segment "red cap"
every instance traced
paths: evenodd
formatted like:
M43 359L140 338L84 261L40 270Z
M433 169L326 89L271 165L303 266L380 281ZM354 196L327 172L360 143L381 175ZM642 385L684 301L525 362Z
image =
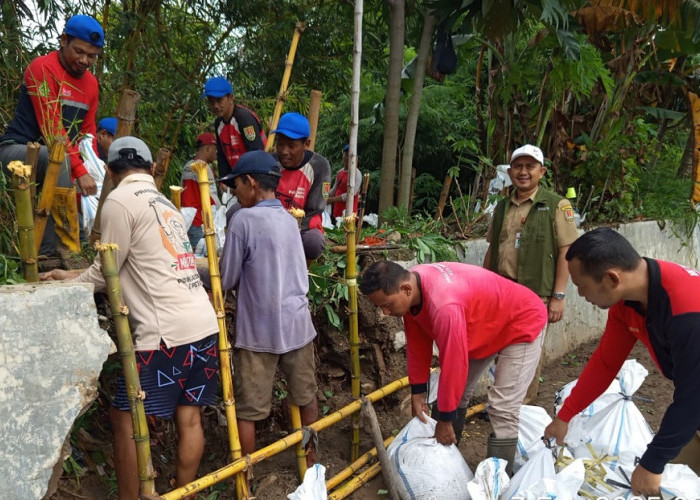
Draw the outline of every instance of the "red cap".
M196 146L197 148L203 145L215 145L216 143L216 139L214 135L215 134L210 133L206 132L208 133L203 133L198 136L196 140Z

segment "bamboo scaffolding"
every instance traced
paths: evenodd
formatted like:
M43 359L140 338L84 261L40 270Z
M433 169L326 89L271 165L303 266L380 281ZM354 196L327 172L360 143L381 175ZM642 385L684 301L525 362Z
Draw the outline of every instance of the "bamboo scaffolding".
M340 500L347 497L380 473L381 471L381 465L377 462L364 471L360 473L343 485L328 495L328 500Z
M154 175L154 181L158 190L160 191L164 180L167 174L171 158L171 155L169 150L165 148L160 148L156 155L156 165Z
M136 90L124 89L120 98L119 109L117 116L117 128L115 138L131 135L133 124L135 120L136 110L140 95ZM89 239L89 243L93 244L99 240L101 236L101 230L100 219L102 206L105 200L114 187L110 175L106 175L103 184L93 225Z
M298 430L279 440L236 461L171 492L161 495L161 499L166 500L183 499L192 494L203 490L236 474L250 466L290 448L303 440L304 430ZM355 413L361 409L362 400L358 399L337 411L307 426L318 432L333 425ZM408 386L408 377L404 377L366 395L366 398L374 402Z
M197 173L201 197L201 208L209 271L212 290L213 303L219 327L218 343L219 347L220 374L227 425L229 443L232 459L235 461L241 457L242 453L236 418L232 376L231 351L231 346L228 339L225 314L225 307L221 285L221 279L216 247L214 226L211 205L207 164L201 160L191 164L192 171ZM236 479L237 498L240 500L247 499L250 495L245 474L237 474Z
M306 453L302 445L302 441L296 444L295 450L297 461L299 477L300 482L303 481L304 476L307 469L306 458ZM303 426L302 425L300 410L298 406L290 403L290 410L292 426L293 431L301 430Z
M36 198L36 172L38 160L39 155L41 146L38 142L28 142L27 145L26 160L23 164L31 166L30 188L32 203Z
M149 434L143 401L146 396L141 388L128 318L129 311L123 300L119 279L119 272L114 253L118 248L115 244L97 244L96 248L100 254L102 273L104 277L117 336L118 344L118 351L121 358L124 373L127 396L131 412L137 456L138 474L140 485L140 494L145 495L156 495L154 480L155 474L152 466Z
M66 143L65 138L56 138L49 148L49 154L48 165L42 187L41 197L38 201L34 217L35 239L35 247L38 254L49 216L51 216L51 210L56 186L65 156Z
M32 169L31 165L25 165L18 161L11 161L7 168L13 175L14 196L15 200L17 216L19 248L20 257L22 264L22 271L24 279L29 282L38 282L37 250L35 245L34 222L32 207L31 185Z
M183 190L182 186L169 185L170 193L170 198L172 202L179 211L182 207L181 206L181 195Z
M305 28L305 22L296 22L295 29L291 45L285 63L285 68L279 92L276 100L276 104L270 125L270 131L276 128L280 118L283 105L286 99L286 93L289 81L297 47L300 36ZM267 144L265 150L269 152L273 150L275 134L270 133L267 140Z

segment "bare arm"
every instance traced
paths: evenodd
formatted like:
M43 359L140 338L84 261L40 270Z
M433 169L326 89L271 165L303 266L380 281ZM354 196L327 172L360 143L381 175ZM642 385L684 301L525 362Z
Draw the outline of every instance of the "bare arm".
M554 288L552 292L565 292L569 274L568 265L565 257L569 247L569 245L558 248L558 255L556 264ZM556 323L562 319L565 306L565 299L559 299L551 298L548 304L548 321L551 323Z

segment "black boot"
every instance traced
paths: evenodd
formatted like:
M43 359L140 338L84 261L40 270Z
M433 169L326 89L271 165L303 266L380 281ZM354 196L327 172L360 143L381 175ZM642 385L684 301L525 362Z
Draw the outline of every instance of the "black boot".
M457 410L458 414L457 413L457 418L453 423L453 427L455 434L457 442L457 447L460 441L465 424L466 418L466 409L458 408Z
M506 460L507 462L506 471L509 477L512 477L513 473L513 465L515 454L517 447L517 437L511 438L497 438L492 434L488 437L487 446L487 457L494 457Z

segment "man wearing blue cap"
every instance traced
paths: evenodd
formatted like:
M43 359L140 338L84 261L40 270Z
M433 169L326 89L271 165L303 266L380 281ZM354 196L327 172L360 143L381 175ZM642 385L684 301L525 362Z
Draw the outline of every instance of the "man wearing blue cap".
M114 140L116 135L117 123L118 123L117 118L111 117L105 117L98 122L96 139L99 158L106 162L107 160L107 153L111 144Z
M304 210L305 214L301 222L301 235L307 261L315 260L322 254L325 247L325 235L322 223L322 213L325 208L330 189L330 167L326 158L312 151L308 151L310 131L309 121L302 114L292 112L285 114L280 118L277 129L272 132L276 134L276 156L282 166L282 176L277 191L277 197L288 210L295 208Z
M222 290L238 288L235 345L234 349L236 412L243 456L255 451L255 423L269 416L276 370L279 365L289 386L290 401L300 407L302 424L308 426L318 418L318 410L316 397L315 362L313 340L316 336L308 306L308 279L304 251L295 218L287 212L274 194L281 176L279 165L273 156L263 151L253 151L242 155L235 170L219 181L233 188L242 208L234 213L227 229L224 248L220 259ZM314 461L311 455L307 460L308 466ZM209 276L203 276L205 287Z
M134 337L134 345L141 388L146 394L144 405L146 414L164 418L174 418L179 442L177 453L177 486L183 486L195 479L204 448L204 437L201 421L201 407L214 405L218 389L218 353L217 348L218 324L214 310L202 285L190 247L182 216L172 203L157 189L152 175L155 165L147 145L137 137L125 136L115 140L109 150L107 170L116 188L105 199L102 215L102 240L117 245L116 257L120 283ZM137 499L139 486L133 427L124 377L117 379L117 391L110 413L114 443L114 459L119 499ZM99 256L85 272L56 269L43 275L42 280L71 279L76 282L94 283L96 290L106 289Z
M207 80L202 96L207 98L211 112L216 116L214 127L217 140L217 159L219 176L224 177L234 169L241 155L247 151L264 150L266 142L266 137L259 119L253 111L235 102L231 85L224 77L214 77Z
M0 163L4 169L13 160L26 161L26 145L30 142L38 142L43 145L40 150L36 173L37 185L42 186L48 164L48 150L46 145L59 138L65 139L67 144L65 166L60 172L58 186L69 187L75 182L83 194L94 195L97 191L97 186L84 164L79 151L79 138L86 134L96 135L95 119L98 102L98 82L88 70L102 51L104 43L104 32L99 23L91 17L77 14L69 19L61 36L59 49L47 55L34 59L26 69L21 87L19 100L12 120L0 138ZM53 219L49 218L40 253L51 254L55 253L55 239Z

